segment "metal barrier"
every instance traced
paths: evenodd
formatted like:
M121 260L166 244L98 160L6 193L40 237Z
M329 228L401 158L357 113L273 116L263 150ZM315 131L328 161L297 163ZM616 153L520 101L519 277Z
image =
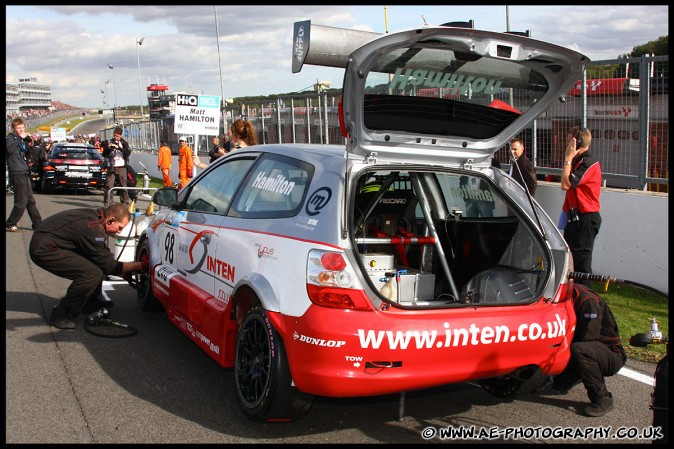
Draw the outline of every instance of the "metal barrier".
M110 189L107 193L108 196L106 200L106 204L112 204L111 201L115 191L127 190L127 191L131 190L135 190L140 191L139 193L144 196L146 201L151 202L152 195L149 195L150 190L154 193L159 188L143 187L117 187L117 186Z

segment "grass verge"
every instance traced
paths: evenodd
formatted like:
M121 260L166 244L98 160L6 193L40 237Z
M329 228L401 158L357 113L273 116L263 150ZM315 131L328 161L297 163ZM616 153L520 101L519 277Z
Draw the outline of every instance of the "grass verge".
M625 284L614 283L609 285L608 290L604 292L604 286L600 283L594 283L593 288L607 303L611 309L618 324L621 339L629 358L650 362L657 362L667 353L667 345L662 344L650 345L645 348L633 347L629 345L629 340L632 335L639 333L646 333L650 331L651 318L655 318L658 323L659 329L663 336L668 336L668 297L656 293L645 289Z
M44 126L57 127L66 123L67 121L67 127L71 129L71 130L81 123L85 121L96 119L98 117L87 116L83 117L79 115L68 117L64 117L56 119L51 123L47 124L39 125ZM39 130L39 127L35 127L27 129L26 128L26 132L30 134L41 134L47 132Z

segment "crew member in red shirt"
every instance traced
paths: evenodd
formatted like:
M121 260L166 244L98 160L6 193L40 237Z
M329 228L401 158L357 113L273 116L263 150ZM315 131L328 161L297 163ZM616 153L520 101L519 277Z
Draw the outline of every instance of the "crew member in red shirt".
M563 210L566 214L567 223L564 229L564 237L572 253L575 272L592 273L592 255L594 243L602 222L600 214L600 198L602 178L602 173L599 160L590 153L589 149L592 138L590 130L575 127L568 130L566 151L561 174L561 189L566 191ZM591 288L590 280L576 280Z

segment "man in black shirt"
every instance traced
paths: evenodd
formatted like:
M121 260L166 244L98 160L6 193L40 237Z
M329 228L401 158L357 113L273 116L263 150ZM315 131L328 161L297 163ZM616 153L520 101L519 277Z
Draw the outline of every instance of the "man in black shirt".
M212 139L213 143L213 147L212 148L209 152L209 163L213 162L218 158L225 154L225 148L220 145L220 140L217 136Z
M537 177L533 163L525 154L523 143L520 138L515 138L511 140L510 147L513 158L513 162L511 166L510 175L521 185L527 188L531 196L535 196L537 185Z
M131 151L128 142L123 137L123 128L117 127L113 132L113 139L110 139L104 147L103 156L108 162L108 169L106 177L106 182L104 190L104 205L108 206L108 200L112 201L109 191L116 186L126 188L128 183L127 172L127 168ZM129 205L131 200L127 189L120 189L120 197L122 202Z
M74 319L81 313L90 313L98 309L101 304L102 283L106 275L124 276L129 282L132 271L148 271L147 261L121 262L117 261L106 244L108 235L121 233L131 219L127 206L121 203L116 203L104 209L75 209L63 211L45 219L32 237L29 248L30 259L40 267L58 276L72 280L66 294L53 310L48 323L60 329L76 329Z

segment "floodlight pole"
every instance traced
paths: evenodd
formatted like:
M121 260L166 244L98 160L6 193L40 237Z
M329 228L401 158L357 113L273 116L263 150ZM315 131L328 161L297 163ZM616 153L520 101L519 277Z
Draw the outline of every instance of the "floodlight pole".
M116 126L117 124L117 112L118 104L116 86L115 68L112 64L108 64L109 70L110 68L113 72L113 85L115 96L115 106L113 110L113 119L115 123Z
M223 127L223 133L226 135L228 131L226 113L226 100L224 94L223 80L221 58L220 54L219 35L219 31L217 10L217 6L214 5L215 24L216 32L216 41L218 52L219 70L220 74L221 96L221 108Z
M105 83L105 101L106 111L109 109L109 104L108 89L108 85L110 81L111 80L106 80ZM109 116L106 112L105 117L106 123L106 128L109 124L109 120L108 118Z
M136 37L136 42L137 46L136 47L137 51L138 71L139 93L140 103L140 105L141 121L144 115L143 112L143 102L142 91L141 78L140 65L139 52L139 48L142 44L145 38L143 36L139 41Z

